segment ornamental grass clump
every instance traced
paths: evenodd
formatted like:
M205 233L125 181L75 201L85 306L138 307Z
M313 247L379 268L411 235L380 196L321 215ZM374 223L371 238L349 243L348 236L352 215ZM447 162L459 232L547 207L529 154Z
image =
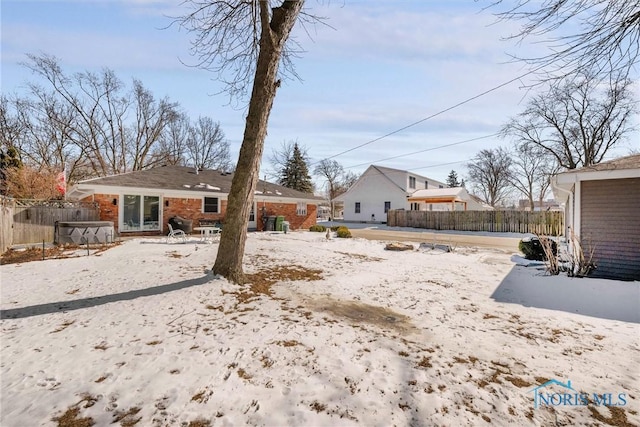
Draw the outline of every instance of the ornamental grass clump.
M326 227L324 225L316 224L317 225L312 225L309 229L309 231L314 232L324 232L326 231Z
M352 236L350 231L347 227L343 226L341 226L337 228L336 232L336 236L339 238L351 238Z

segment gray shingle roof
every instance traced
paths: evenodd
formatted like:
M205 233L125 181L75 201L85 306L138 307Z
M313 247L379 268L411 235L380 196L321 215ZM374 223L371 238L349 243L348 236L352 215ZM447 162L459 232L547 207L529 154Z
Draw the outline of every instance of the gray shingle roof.
M84 187L89 186L108 186L142 188L160 190L183 191L195 191L225 193L229 193L234 173L227 173L216 170L200 170L190 167L168 165L145 170L98 178L82 181L78 184ZM301 199L310 199L323 200L321 197L291 189L275 184L259 180L256 191L267 197L283 197Z
M608 161L599 163L595 165L584 167L577 169L567 171L562 173L588 172L591 171L602 171L619 170L640 168L640 154L635 154L637 155L632 155L618 158Z

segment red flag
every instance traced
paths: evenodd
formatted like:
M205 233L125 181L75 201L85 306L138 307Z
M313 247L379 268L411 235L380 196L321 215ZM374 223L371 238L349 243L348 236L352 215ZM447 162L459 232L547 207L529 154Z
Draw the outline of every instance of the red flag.
M56 182L56 188L58 192L62 195L66 195L66 169L65 169L57 175Z

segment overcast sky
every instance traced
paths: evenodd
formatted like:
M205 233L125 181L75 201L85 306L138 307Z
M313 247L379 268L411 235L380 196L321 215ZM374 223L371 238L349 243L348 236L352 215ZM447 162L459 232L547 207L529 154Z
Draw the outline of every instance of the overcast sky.
M409 170L443 182L453 168L462 178L467 173L464 164L481 149L507 145L508 141L492 137L509 118L522 110L531 93L526 87L530 80L525 77L433 118L428 117L526 74L522 64L510 62L510 54L526 55L541 47L502 40L517 30L516 23L498 22L484 7L489 1L456 0L428 1L369 0L320 1L308 0L309 12L326 17L330 27L296 28L293 34L306 51L295 63L302 81L287 81L279 88L270 120L262 171L267 169L266 157L286 141L295 140L307 148L313 163L330 156L355 173L361 173L370 164ZM219 122L231 146L232 160L236 161L243 132L245 110L229 107L227 95L214 95L222 89L212 73L183 65L194 61L189 55L189 35L175 26L166 28L181 11L180 0L2 0L2 93L21 92L25 81L34 79L27 70L19 65L27 53L47 53L57 57L65 71L95 71L107 66L130 85L132 77L138 78L158 97L166 96L175 101L194 119L201 115L210 117ZM357 149L352 149L424 119L421 123ZM630 141L612 153L612 157L627 154L634 142Z

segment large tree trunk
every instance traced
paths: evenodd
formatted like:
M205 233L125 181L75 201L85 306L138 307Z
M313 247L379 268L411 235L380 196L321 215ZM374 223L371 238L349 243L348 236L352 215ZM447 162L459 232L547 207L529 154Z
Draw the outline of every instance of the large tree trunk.
M269 20L268 2L260 1L260 12L261 28L260 47L243 140L228 200L224 230L222 234L213 270L214 274L218 274L235 283L244 283L244 277L242 264L247 234L248 221L259 176L259 171L267 129L268 120L278 86L277 71L284 45L298 17L303 1L284 1L281 6L273 9Z

